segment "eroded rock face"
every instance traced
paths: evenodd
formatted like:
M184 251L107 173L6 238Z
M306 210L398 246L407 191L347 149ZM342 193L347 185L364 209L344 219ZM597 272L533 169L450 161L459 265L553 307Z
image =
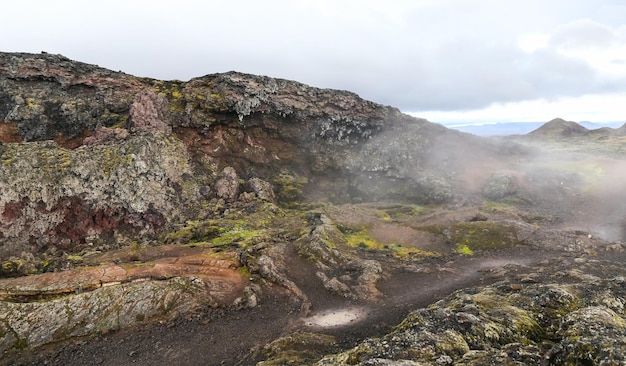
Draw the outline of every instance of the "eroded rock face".
M146 90L137 94L129 110L130 118L134 131L159 131L166 134L171 133L171 128L166 120L167 102L164 97L150 90Z
M82 139L86 134L99 126L108 127L125 123L130 105L137 90L142 87L137 78L121 73L114 72L91 65L74 62L60 55L44 54L19 54L1 53L0 59L0 123L11 127L15 139L27 141L56 140L76 147L76 138ZM3 136L2 141L7 141Z
M115 233L130 235L147 235L154 234L170 221L185 216L183 200L195 200L198 194L194 181L186 176L191 172L187 153L180 141L162 136L137 135L112 143L91 145L72 150L60 147L52 142L32 142L3 144L0 148L2 152L0 186L3 193L0 199L2 210L2 219L0 223L0 239L3 258L36 248L43 251L50 247L66 250L72 250L79 246L98 239L103 240Z

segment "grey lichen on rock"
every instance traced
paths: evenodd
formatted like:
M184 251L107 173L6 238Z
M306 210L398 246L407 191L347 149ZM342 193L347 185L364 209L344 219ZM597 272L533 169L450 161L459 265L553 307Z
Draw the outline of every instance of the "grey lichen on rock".
M182 201L194 202L198 196L198 189L190 178L189 158L181 141L176 138L143 134L130 137L113 143L92 145L73 150L63 148L52 142L4 143L0 151L0 188L3 193L0 199L0 210L6 213L0 229L5 244L2 249L3 253L11 253L28 245L33 238L39 238L49 245L57 245L60 240L69 238L73 245L85 242L87 237L126 228L139 233L149 234L171 220L175 220L184 214L185 206ZM66 223L68 217L74 221L70 227ZM128 220L134 216L134 221Z
M626 361L626 322L623 304L613 302L612 306L600 305L601 298L592 295L600 293L611 298L618 298L624 295L623 277L607 280L586 282L573 285L545 284L525 286L518 292L503 284L485 288L479 291L462 290L428 307L413 312L391 332L379 339L368 339L352 349L342 353L325 357L316 365L339 365L402 364L406 359L426 364L463 364L474 365L507 363L519 365L540 363L545 361L557 365L600 364L620 364Z
M105 331L125 328L156 316L180 314L219 299L209 292L203 281L196 278L175 278L168 281L156 282L150 281L103 287L91 292L80 293L54 300L24 303L0 302L0 323L5 329L0 328L0 350L4 352L15 347L37 347L45 344L70 338L97 334Z
M83 136L86 131L93 130L97 127L110 127L124 121L128 115L128 109L136 92L142 85L132 76L73 61L59 55L47 54L18 54L0 53L0 112L0 119L7 123L15 123L22 139L26 141L38 141L57 138L60 133L65 140Z
M239 178L236 171L231 167L225 167L220 174L219 178L215 185L217 196L230 202L235 201L239 194Z
M509 173L503 172L498 172L491 175L487 183L483 189L483 194L487 199L494 200L499 200L509 196L512 196L516 194L520 191L520 187L516 177Z

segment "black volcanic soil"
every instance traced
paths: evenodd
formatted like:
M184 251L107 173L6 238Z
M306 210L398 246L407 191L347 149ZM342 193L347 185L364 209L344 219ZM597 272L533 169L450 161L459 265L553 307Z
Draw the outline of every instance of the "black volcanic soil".
M176 365L249 365L260 361L251 356L251 348L264 345L279 337L298 331L308 331L332 335L337 338L337 350L348 348L366 337L381 336L402 320L409 311L426 306L459 289L488 284L504 278L497 276L485 276L508 266L518 266L520 271L558 254L545 252L529 247L521 247L496 251L470 257L458 256L445 259L432 259L418 268L409 266L392 270L389 276L377 285L385 297L377 303L372 304L350 301L328 293L317 281L301 281L311 274L307 266L295 265L301 273L291 273L301 280L296 281L311 301L310 314L303 312L300 302L294 300L278 289L266 292L260 304L255 308L237 311L229 311L225 309L210 309L166 323L155 322L144 326L101 335L89 340L76 340L69 343L49 346L32 354L9 354L1 364L8 365L129 365L134 364L171 366ZM349 322L345 325L327 326L311 326L307 321L309 317L325 311L349 310L358 308L365 315L362 319Z

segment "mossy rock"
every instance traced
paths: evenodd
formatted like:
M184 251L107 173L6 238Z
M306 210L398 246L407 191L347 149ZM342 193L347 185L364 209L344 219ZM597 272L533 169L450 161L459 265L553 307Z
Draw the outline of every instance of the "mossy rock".
M311 364L325 354L337 350L337 343L335 337L324 334L301 332L277 339L270 343L255 351L257 358L262 358L265 360L257 364L262 366L295 365Z
M271 182L275 189L276 196L279 202L284 203L292 203L302 198L304 188L308 183L308 179L305 177L294 175L284 172L274 177Z

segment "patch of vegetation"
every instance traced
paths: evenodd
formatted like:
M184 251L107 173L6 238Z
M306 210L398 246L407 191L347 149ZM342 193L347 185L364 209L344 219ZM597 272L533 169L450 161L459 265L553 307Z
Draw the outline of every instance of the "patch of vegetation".
M79 255L68 255L66 259L70 262L73 263L79 263L83 261L83 258Z
M386 208L384 210L391 218L396 220L401 219L419 216L422 215L428 211L428 207L419 205L414 204L410 205L398 205Z
M297 235L305 224L300 220L295 219L293 215L270 202L251 202L245 206L237 207L233 206L226 212L221 214L219 208L214 212L204 212L209 218L188 221L174 230L165 233L159 238L163 242L169 244L184 244L217 248L233 245L239 247L247 247L276 236L285 235ZM294 222L302 224L296 226Z
M229 231L224 233L218 237L214 238L210 242L212 246L221 246L233 244L236 244L240 247L248 247L255 244L262 238L266 236L266 230L259 230L249 229L244 226L235 226Z
M184 111L187 103L185 96L181 90L183 82L177 80L171 81L167 81L153 80L152 84L153 88L157 94L161 95L166 98L169 102L169 108L171 112L175 112L179 113Z
M307 183L308 185L308 180L306 177L296 176L292 175L286 172L282 172L272 179L273 186L274 184L276 196L279 202L290 204L302 198L302 190Z
M353 229L352 232L345 235L348 245L364 250L371 250L383 252L387 252L394 257L407 260L419 260L428 257L437 256L439 253L425 251L417 248L405 246L395 243L383 243L378 241L372 237L367 228L365 228L357 231Z
M474 253L474 252L470 247L465 244L457 244L456 248L455 250L457 254L466 255L473 255Z
M515 209L515 208L512 204L502 202L489 200L485 200L482 204L482 209L488 211L494 212L495 211L510 211Z
M454 245L456 253L464 255L472 255L476 252L486 251L503 248L509 248L523 243L517 239L515 228L491 222L481 221L474 222L463 222L457 223L451 226L435 226L427 228L428 231L445 236L448 242Z
M218 247L231 245L235 245L239 247L247 247L256 243L259 239L267 236L266 229L257 229L243 221L235 220L205 220L203 221L189 221L182 227L176 231L165 234L162 239L167 243L179 243L212 247Z

